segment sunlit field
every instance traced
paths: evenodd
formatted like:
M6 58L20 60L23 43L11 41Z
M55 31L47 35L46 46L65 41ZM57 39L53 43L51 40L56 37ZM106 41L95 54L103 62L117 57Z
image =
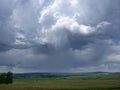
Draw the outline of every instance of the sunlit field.
M14 83L12 84L5 85L5 84L0 85L0 90L120 90L120 74L112 74L108 75L87 75L75 76L63 77L59 77L55 78L57 77L47 78L18 78L14 79Z

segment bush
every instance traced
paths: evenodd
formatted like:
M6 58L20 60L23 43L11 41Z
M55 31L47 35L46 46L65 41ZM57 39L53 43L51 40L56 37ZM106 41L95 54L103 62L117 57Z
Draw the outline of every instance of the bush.
M4 73L0 75L0 84L8 84L13 83L13 74L10 72L6 73Z

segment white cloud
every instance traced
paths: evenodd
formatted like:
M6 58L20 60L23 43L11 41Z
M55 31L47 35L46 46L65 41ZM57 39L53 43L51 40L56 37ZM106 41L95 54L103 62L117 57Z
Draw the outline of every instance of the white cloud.
M105 72L110 71L108 65L102 64L101 65L93 66L80 67L76 68L71 68L70 71L73 72L94 72L98 71Z
M111 45L108 51L108 54L104 57L106 62L110 62L113 63L111 62L116 63L120 63L120 44L119 43L115 44L117 43L114 43L114 41L111 41Z
M7 66L0 66L0 73L6 72L7 71L11 71L11 68Z
M78 5L79 1L80 0L70 0L70 3L72 7L76 7Z
M110 62L119 62L120 64L120 54L112 54L108 56L107 57L106 59Z

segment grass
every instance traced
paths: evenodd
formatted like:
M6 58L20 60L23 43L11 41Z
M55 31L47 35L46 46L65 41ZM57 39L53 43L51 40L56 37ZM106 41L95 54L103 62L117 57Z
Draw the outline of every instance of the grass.
M91 75L75 76L65 77L49 78L20 78L14 79L14 83L13 84L5 85L0 85L0 90L120 90L120 74L112 74L108 75Z

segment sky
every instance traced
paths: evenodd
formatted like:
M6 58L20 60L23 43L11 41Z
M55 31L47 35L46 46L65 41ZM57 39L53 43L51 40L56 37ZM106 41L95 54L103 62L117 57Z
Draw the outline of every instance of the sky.
M98 71L107 72L120 72L120 0L0 0L0 72L4 72L11 71L15 73L36 72L94 72Z

